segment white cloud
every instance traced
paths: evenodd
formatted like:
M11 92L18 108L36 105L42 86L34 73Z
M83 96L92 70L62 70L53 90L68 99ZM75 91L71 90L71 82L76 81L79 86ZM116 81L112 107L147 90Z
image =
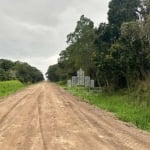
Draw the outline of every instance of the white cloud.
M14 0L0 0L0 58L6 58L15 60L26 61L37 67L44 72L47 70L48 66L57 62L57 58L60 51L65 49L66 43L65 44L67 34L73 31L75 27L77 22L82 14L94 21L96 26L101 22L106 22L107 18L108 4L109 0L74 0Z

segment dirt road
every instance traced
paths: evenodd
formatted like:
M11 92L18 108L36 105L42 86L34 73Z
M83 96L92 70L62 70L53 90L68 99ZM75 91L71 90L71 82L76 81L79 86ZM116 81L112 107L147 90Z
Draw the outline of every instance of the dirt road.
M76 98L62 89L53 84L44 82L39 84L31 86L30 87L7 98L0 103L0 150L133 150L150 150L150 134L132 127L126 123L124 123L118 120L112 115L102 110L100 110L86 103L80 101Z

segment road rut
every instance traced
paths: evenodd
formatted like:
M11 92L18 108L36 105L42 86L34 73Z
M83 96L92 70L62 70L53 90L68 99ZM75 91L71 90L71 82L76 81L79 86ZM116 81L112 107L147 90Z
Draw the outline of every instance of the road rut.
M0 102L0 149L5 150L150 150L150 133L140 130L128 124L118 120L115 116L110 113L103 110L97 108L79 100L79 99L65 91L65 90L51 83L44 82L29 87L17 93L6 98Z

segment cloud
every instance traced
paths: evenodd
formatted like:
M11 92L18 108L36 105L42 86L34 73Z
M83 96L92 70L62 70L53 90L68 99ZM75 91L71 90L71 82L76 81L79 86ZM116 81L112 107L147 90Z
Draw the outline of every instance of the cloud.
M109 0L102 1L98 0L54 0L8 0L0 0L0 58L6 58L15 60L26 61L37 67L44 72L47 70L48 66L57 62L57 57L61 50L64 50L67 45L65 44L67 34L73 31L75 27L77 22L82 14L94 21L96 26L101 22L106 22L107 18L108 4Z

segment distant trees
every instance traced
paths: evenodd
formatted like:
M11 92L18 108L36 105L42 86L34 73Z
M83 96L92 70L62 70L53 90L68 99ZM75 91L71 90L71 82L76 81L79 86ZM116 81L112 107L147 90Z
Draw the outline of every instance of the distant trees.
M60 76L58 70L59 69L58 65L52 65L54 66L49 66L47 73L47 77L50 81L54 81L55 82L60 81Z
M14 62L13 62L9 60L4 59L0 59L0 81L4 81L9 80L17 79L24 83L34 83L40 81L42 81L44 79L42 74L39 70L34 67L33 67L26 63L18 62L20 61Z
M55 81L54 78L57 78L57 80L66 80L75 74L76 70L82 67L88 75L92 76L95 80L96 84L100 86L106 87L108 92L122 88L129 88L135 85L136 81L145 80L150 72L150 4L149 0L112 0L109 4L108 19L109 23L100 23L99 27L95 28L93 22L88 18L82 15L77 23L75 30L67 36L68 47L60 53L58 64L49 67L47 74L49 80Z

